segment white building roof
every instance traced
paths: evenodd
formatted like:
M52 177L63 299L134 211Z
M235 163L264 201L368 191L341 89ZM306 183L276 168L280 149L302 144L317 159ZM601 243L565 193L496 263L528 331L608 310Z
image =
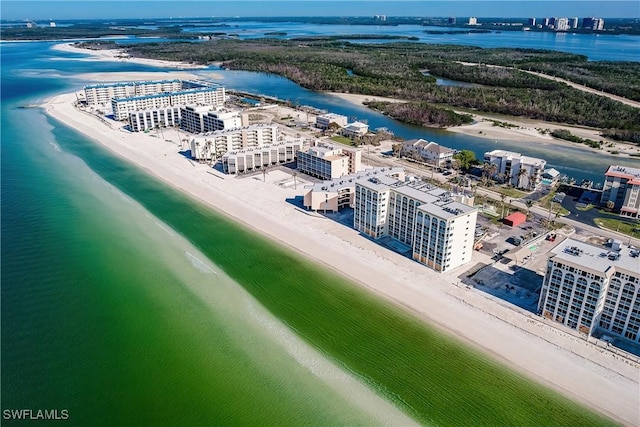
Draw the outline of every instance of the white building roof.
M554 261L564 261L573 265L577 265L586 270L597 271L604 275L609 275L611 268L626 270L630 272L635 272L635 276L640 276L640 250L632 247L623 245L619 251L615 251L610 248L595 246L572 239L566 239L552 250L552 256ZM639 254L633 257L634 252Z

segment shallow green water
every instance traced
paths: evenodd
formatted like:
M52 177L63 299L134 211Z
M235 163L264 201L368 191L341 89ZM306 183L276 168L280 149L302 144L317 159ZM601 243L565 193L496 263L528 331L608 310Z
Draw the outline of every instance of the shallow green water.
M57 140L65 140L65 148L86 160L90 167L141 203L147 209L187 238L274 314L312 344L341 363L381 393L391 399L422 422L446 425L597 425L607 422L561 397L514 374L426 327L409 316L366 294L356 287L266 240L231 223L199 204L143 175L134 168L115 160L101 149L76 137L61 137L68 132L58 128Z
M29 146L15 144L3 153L2 262L2 409L67 409L74 425L177 425L227 424L340 425L406 424L412 421L302 341L183 238L92 172L77 158L66 153L64 147L88 142L59 128L54 139L62 144L61 151L46 130L30 130L23 137L35 142ZM86 152L102 168L115 165L113 159ZM149 195L162 204L164 197L159 188ZM14 112L15 119L32 113ZM9 162L9 157L20 158L21 162Z

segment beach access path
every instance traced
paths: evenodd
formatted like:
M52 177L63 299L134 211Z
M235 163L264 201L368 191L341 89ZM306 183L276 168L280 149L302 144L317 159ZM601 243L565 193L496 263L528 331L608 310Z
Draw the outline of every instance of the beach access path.
M569 332L548 324L535 315L522 313L474 289L463 286L457 277L467 269L468 265L444 274L437 273L407 258L386 249L349 228L321 216L308 214L285 200L300 197L304 191L300 176L297 187L281 184L292 180L283 170L275 170L264 176L238 178L221 174L208 165L195 163L179 154L180 146L178 139L168 135L162 140L153 133L129 133L113 123L111 127L85 112L81 112L74 107L75 93L54 96L42 106L50 116L73 128L167 184L203 202L215 210L350 279L372 292L407 310L430 325L434 325L532 379L548 386L626 425L640 425L639 368L637 364L598 347ZM481 254L474 254L473 263L492 263Z

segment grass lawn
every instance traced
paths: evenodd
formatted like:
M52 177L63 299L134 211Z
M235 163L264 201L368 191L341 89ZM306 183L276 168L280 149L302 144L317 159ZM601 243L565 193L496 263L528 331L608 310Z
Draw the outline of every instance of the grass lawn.
M353 146L352 141L351 139L343 136L337 136L337 135L330 138L331 140L341 144L349 146Z
M632 223L623 221L619 219L611 218L605 218L599 217L594 220L595 224L599 227L619 232L632 237L640 238L640 222Z
M555 196L556 192L557 191L553 191L548 194L538 201L538 205L543 208L549 210L551 202ZM570 213L569 211L556 202L553 202L552 212L560 216L564 216Z
M506 187L498 187L493 189L495 191L501 194L503 194L511 198L518 199L519 199L527 195L529 193L514 188Z

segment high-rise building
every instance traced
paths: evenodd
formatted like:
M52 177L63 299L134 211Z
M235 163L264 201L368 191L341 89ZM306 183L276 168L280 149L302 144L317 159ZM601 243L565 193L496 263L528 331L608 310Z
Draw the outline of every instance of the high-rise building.
M535 26L536 24L536 18L532 17L533 18L529 18L527 22L527 25L531 26Z
M618 211L622 217L640 218L640 168L634 168L615 165L610 165L605 174L605 182L601 198L601 204L613 204L613 210Z
M468 25L477 25L477 18L475 17L470 17L468 20Z
M538 305L539 312L544 317L561 323L588 335L599 329L640 343L640 271L638 267L640 259L640 250L624 245L618 241L613 241L609 248L599 247L571 239L567 239L552 250L552 254L549 259Z
M362 168L361 161L362 152L358 149L344 146L338 146L324 142L307 147L303 147L297 154L297 169L301 172L324 180L328 180L359 172Z
M448 20L448 24L451 25L455 25L456 23L456 17L449 17Z
M455 196L445 190L420 181L407 183L390 177L383 176L357 180L355 192L354 211L354 228L359 231L375 239L388 236L407 246L411 251L414 260L440 272L448 271L470 261L473 249L477 210L471 206L456 200Z
M563 18L558 18L555 23L555 30L558 31L566 31L570 29L569 20L568 18L562 17Z
M575 29L578 28L578 21L579 21L577 17L573 17L569 19L569 25L571 29Z
M600 18L592 17L584 17L582 23L582 28L585 29L590 29L596 31L600 31L604 29L604 19Z

